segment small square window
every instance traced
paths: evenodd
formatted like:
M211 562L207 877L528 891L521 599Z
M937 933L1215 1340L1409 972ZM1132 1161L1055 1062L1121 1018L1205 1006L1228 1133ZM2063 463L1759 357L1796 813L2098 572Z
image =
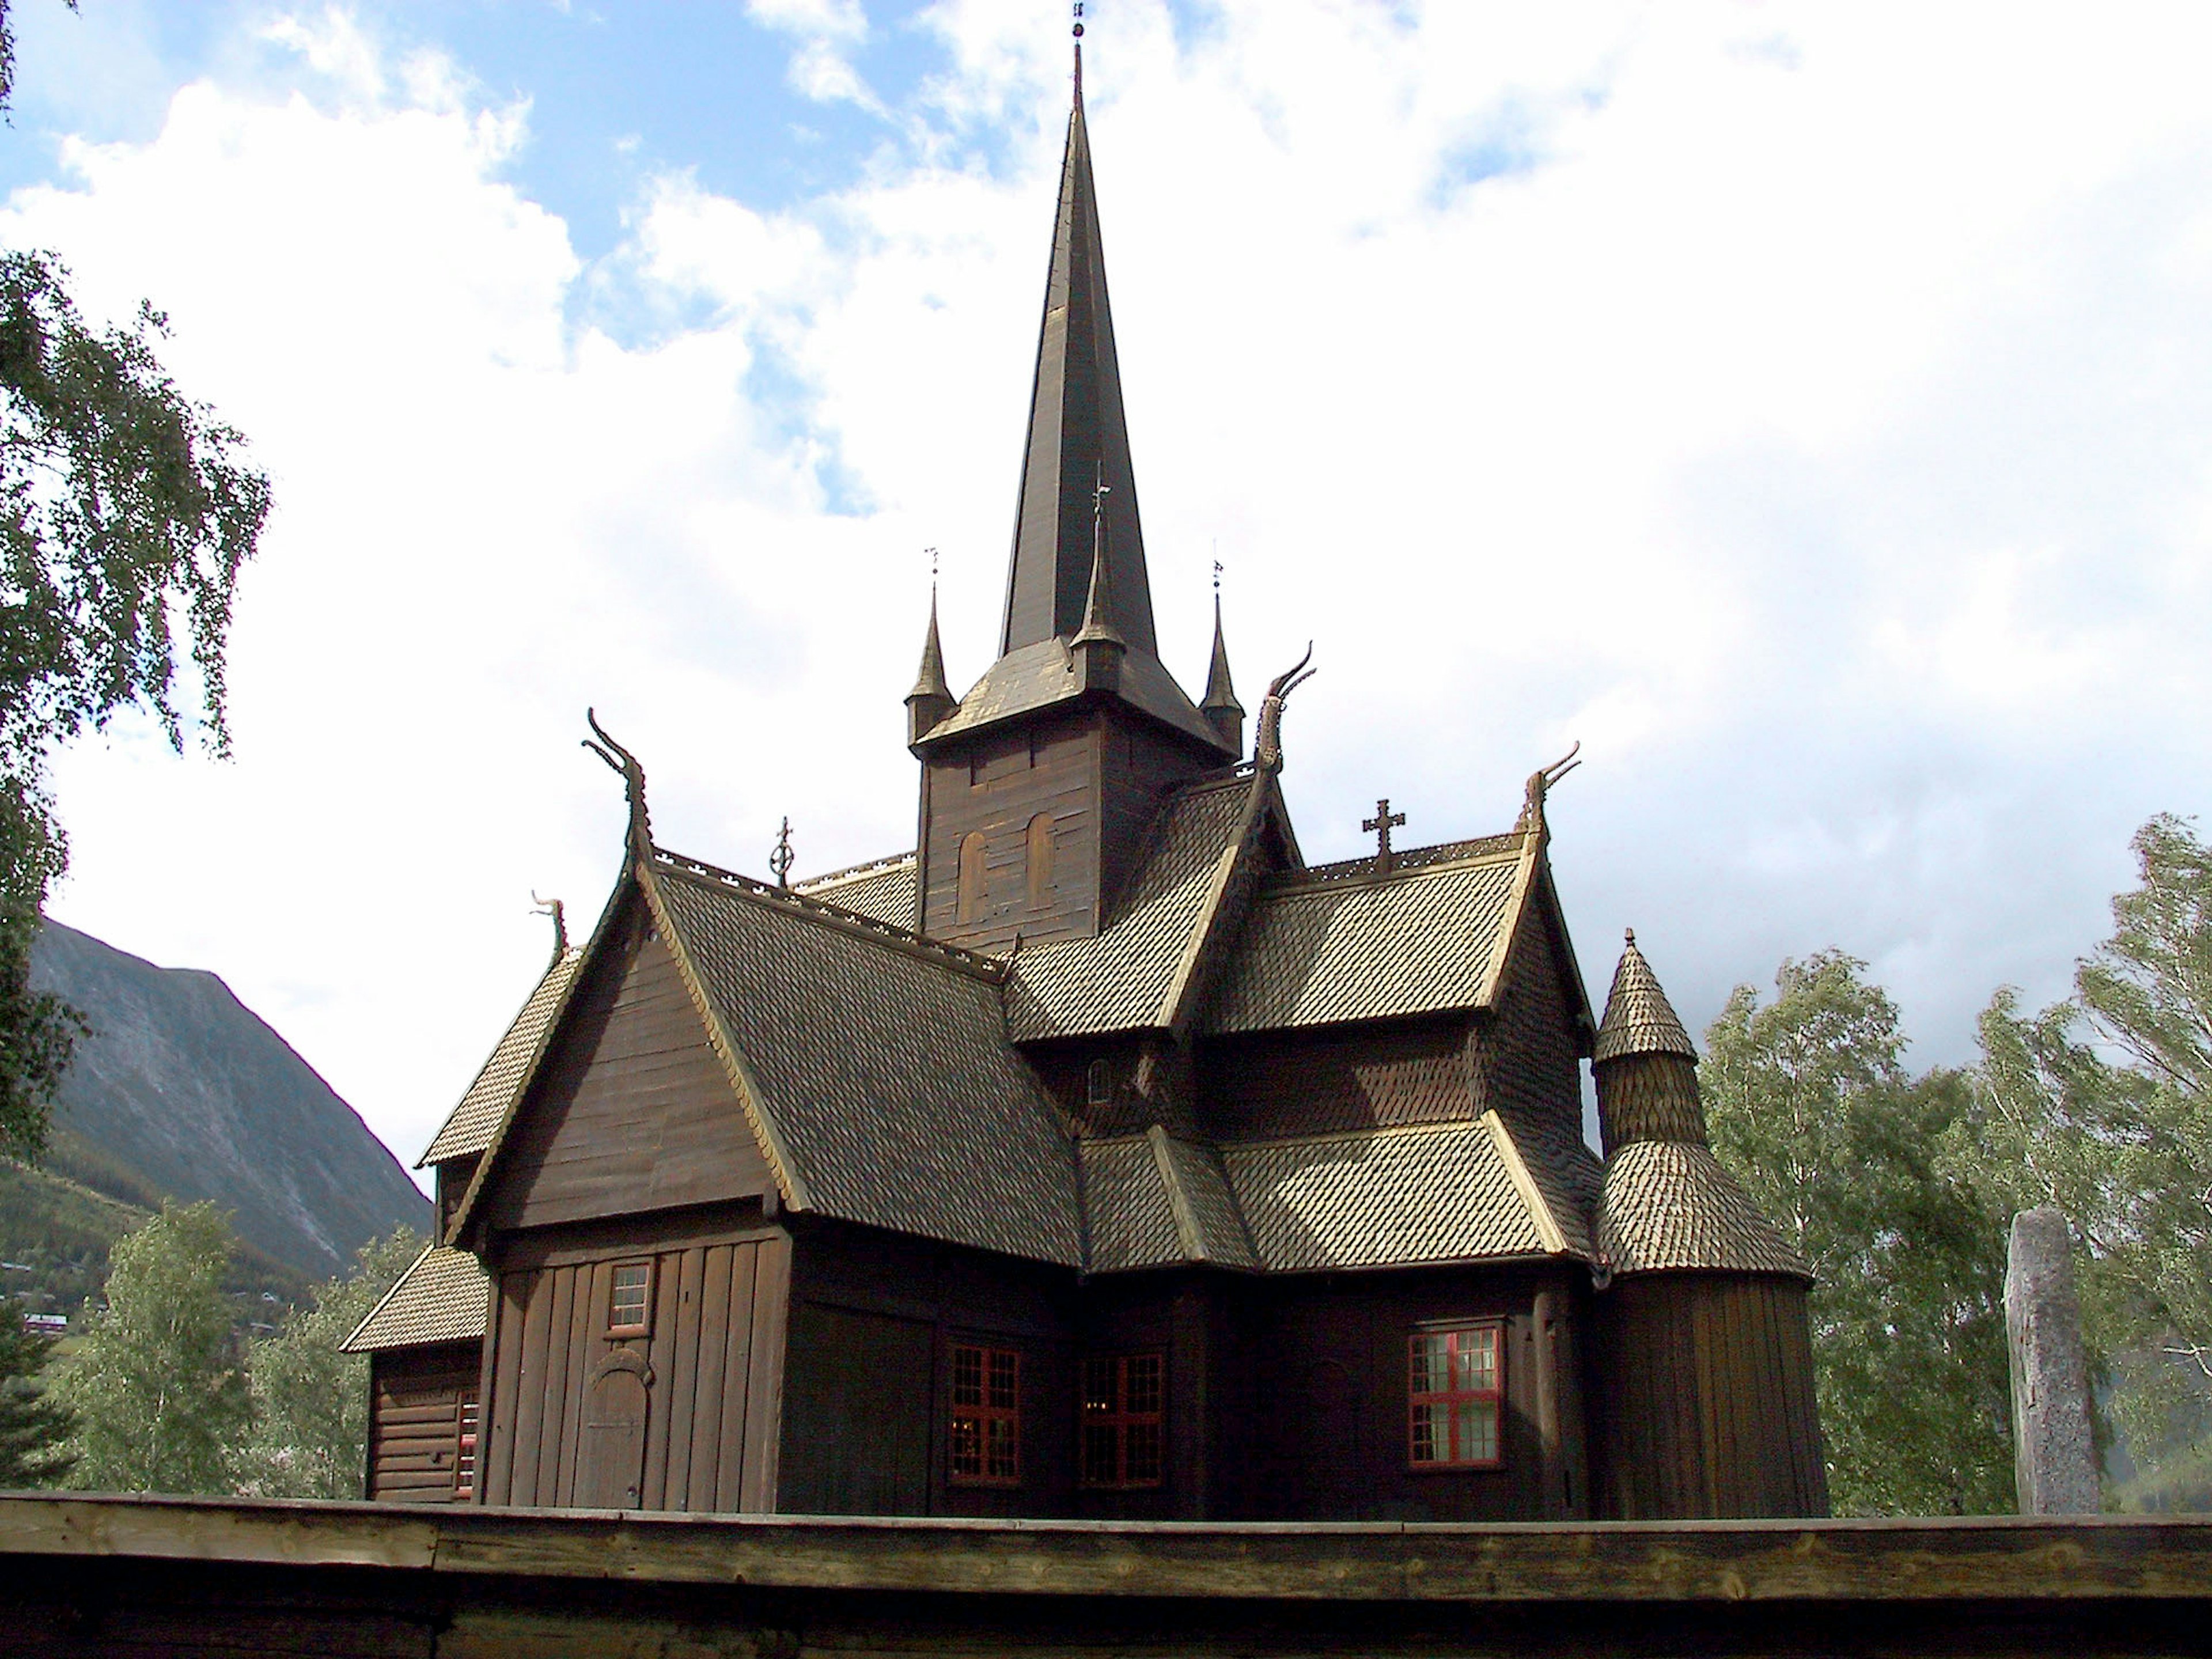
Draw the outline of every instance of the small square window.
M1500 1464L1503 1401L1502 1327L1490 1323L1419 1332L1410 1340L1408 1458L1411 1467L1422 1469L1492 1468Z
M957 1344L952 1349L951 1411L949 1425L949 1474L953 1485L1011 1486L1020 1484L1020 1356L1016 1351Z
M653 1265L649 1261L617 1264L613 1270L609 1306L608 1334L625 1336L649 1334Z

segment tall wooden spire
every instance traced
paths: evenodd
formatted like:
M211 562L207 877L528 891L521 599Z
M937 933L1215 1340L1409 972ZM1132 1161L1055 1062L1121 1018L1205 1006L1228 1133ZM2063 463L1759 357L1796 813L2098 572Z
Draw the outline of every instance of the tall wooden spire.
M1098 482L1107 486L1106 528L1113 611L1108 622L1133 650L1156 655L1155 631L1112 324L1082 91L1080 44L1077 45L1075 93L1067 131L1006 594L1001 652L1078 632L1083 625L1091 571L1093 491Z

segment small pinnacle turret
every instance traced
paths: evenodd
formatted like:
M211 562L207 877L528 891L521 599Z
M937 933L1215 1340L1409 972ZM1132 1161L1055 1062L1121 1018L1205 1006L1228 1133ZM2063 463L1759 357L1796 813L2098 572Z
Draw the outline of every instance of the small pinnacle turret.
M1593 1062L1600 1064L1632 1054L1674 1054L1696 1060L1694 1047L1629 929L1595 1041Z
M933 582L929 620L916 683L904 701L908 712L908 745L916 744L956 706L945 674L938 617L936 589Z
M1103 504L1109 490L1103 483L1097 489L1093 531L1093 555L1083 626L1070 643L1082 690L1109 691L1118 690L1121 665L1127 652L1127 642L1114 624L1108 550L1108 525Z
M1234 692L1223 628L1220 598L1217 589L1212 647L1207 684L1200 711L1225 748L1237 754L1243 753L1245 710Z

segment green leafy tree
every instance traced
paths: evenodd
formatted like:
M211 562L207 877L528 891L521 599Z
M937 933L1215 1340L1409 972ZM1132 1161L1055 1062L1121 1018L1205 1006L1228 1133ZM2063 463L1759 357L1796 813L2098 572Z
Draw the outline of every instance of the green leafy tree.
M2151 1489L2193 1486L2197 1499L2212 1497L2212 1448L2204 1437L2207 1395L2212 1394L2212 853L2184 820L2160 815L2134 836L2139 885L2113 899L2114 933L2080 965L2073 999L2032 1015L2021 1012L2015 992L2000 990L1979 1020L1982 1062L1969 1114L1951 1138L1949 1162L2001 1214L2051 1202L2068 1214L2084 1248L2081 1279L2086 1337L2105 1370L2118 1384L2112 1407L2136 1462L2152 1470Z
M196 707L198 734L218 755L225 753L225 642L239 571L255 550L270 501L266 478L244 464L240 436L177 391L154 353L167 319L146 304L128 328L87 325L70 296L67 270L52 252L0 252L0 1153L33 1158L43 1146L53 1093L84 1024L64 1003L28 986L29 960L46 896L67 865L67 847L47 782L50 759L59 746L131 708L151 714L176 748L185 745L186 707ZM0 112L13 89L13 39L6 5L0 3Z
M220 1493L234 1490L234 1472L252 1416L246 1375L238 1363L234 1311L220 1288L235 1244L226 1215L209 1201L183 1207L165 1204L161 1213L114 1245L104 1309L90 1316L82 1348L59 1370L55 1392L79 1414L71 1485L96 1490Z
M74 1461L64 1445L75 1427L75 1414L48 1392L40 1377L50 1357L52 1340L28 1330L19 1310L0 1310L0 1490L52 1485L66 1474Z
M361 1248L351 1273L316 1287L313 1308L288 1312L275 1336L253 1343L250 1358L256 1427L246 1462L244 1485L257 1496L356 1499L362 1496L368 1428L368 1382L366 1356L342 1352L339 1346L374 1308L422 1250L422 1236L404 1226Z
M1851 957L1829 951L1780 966L1773 1001L1762 1006L1753 988L1739 986L1707 1032L1701 1073L1714 1152L1794 1239L1819 1276L1809 1299L1816 1377L1835 1508L1842 1514L1981 1513L2013 1509L2008 1376L2002 1305L2004 1235L1969 1186L1942 1168L1939 1153L1954 1124L1972 1109L1972 1093L1960 1074L1940 1070L1915 1079L1905 1072L1897 1007Z

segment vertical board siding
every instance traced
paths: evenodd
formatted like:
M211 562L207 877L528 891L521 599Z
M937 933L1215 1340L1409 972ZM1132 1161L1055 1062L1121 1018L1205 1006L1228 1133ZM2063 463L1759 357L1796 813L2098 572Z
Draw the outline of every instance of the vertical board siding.
M1668 1273L1637 1276L1616 1282L1599 1304L1606 1325L1610 1398L1604 1431L1603 1513L1621 1519L1793 1517L1826 1514L1827 1497L1811 1368L1804 1286L1791 1279L1765 1275Z
M711 1502L702 1506L721 1512L744 1509L742 1492L745 1427L753 1338L753 1301L760 1245L744 1244L733 1248L727 1333L725 1347L720 1431L716 1452L716 1482Z
M488 1502L547 1506L633 1501L640 1507L699 1511L773 1509L789 1244L780 1234L708 1247L611 1249L604 1259L505 1274L491 1366L500 1407L484 1437L483 1480ZM614 1339L605 1332L614 1263L650 1258L656 1272L653 1329L645 1336ZM596 1389L608 1400L641 1386L647 1407L641 1441L625 1442L598 1425L599 1468L592 1456ZM639 1468L605 1462L617 1450Z
M1090 934L1097 927L1098 852L1094 737L1086 722L1065 718L1048 725L985 737L974 749L933 759L925 768L928 844L923 850L923 913L930 935L979 949L1004 949L1018 932L1030 942ZM961 921L957 904L961 847L968 835L984 836L981 893L972 918ZM1032 904L1028 863L1030 824L1040 814L1051 819L1051 876Z
M635 905L583 981L544 1073L524 1101L489 1199L492 1224L500 1228L532 1227L757 1196L769 1189L769 1176L757 1142L668 945L649 929L642 908Z

